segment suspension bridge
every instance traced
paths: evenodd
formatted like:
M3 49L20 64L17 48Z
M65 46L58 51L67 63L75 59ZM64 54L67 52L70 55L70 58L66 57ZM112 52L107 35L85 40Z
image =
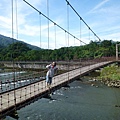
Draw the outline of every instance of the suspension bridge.
M1 119L8 115L14 118L18 118L16 111L29 104L43 97L47 98L51 97L48 95L53 92L62 87L67 85L73 81L77 78L79 78L95 70L110 64L118 62L118 55L118 51L115 53L117 53L116 57L117 59L115 59L109 60L111 59L104 60L100 59L99 61L95 62L90 61L90 60L81 62L80 58L79 61L75 66L74 61L70 62L69 57L69 51L67 51L68 53L68 61L63 61L66 63L63 63L59 64L59 60L57 64L59 66L59 70L64 70L64 72L63 73L55 74L57 75L53 77L53 82L51 86L47 87L45 80L45 78L46 70L38 71L40 70L34 71L34 70L38 68L45 68L46 62L45 65L44 65L40 63L39 64L34 62L25 62L19 61L15 62L13 57L13 62L5 62L7 61L0 62L6 65L13 68L13 72L3 73L5 75L1 75L0 78L0 119ZM73 40L71 46L75 46L75 41L77 41L77 45L84 45L88 44L86 42L82 40L82 27L81 23L82 23L87 27L88 33L87 37L86 37L90 42L91 38L91 32L96 40L101 41L100 37L96 34L80 15L70 3L68 0L65 0L67 7L67 29L64 28L58 24L49 17L49 1L47 0L47 15L43 13L31 4L25 0L22 1L26 4L37 13L38 13L39 17L39 31L40 37L39 35L40 42L40 46L41 48L41 43L43 36L41 25L42 23L42 19L47 20L47 32L46 30L47 36L47 40L48 48L46 49L50 49L50 41L51 35L50 31L51 31L50 25L51 23L54 27L54 36L52 35L54 38L55 49L57 49L57 38L58 40L57 34L57 29L61 30L62 31L58 31L60 33L64 33L64 43L62 44L66 43L65 47L69 47L71 42L70 43L71 38ZM79 37L75 35L73 35L70 31L70 8L75 14L78 18L79 24ZM16 29L17 29L16 33L19 34L18 28L17 7L17 1L16 4L16 18L14 21L14 0L12 0L12 39L13 37L14 38L14 22L16 19ZM29 74L26 74L26 70L30 69L31 68L33 69L32 73L30 70ZM19 72L15 71L17 66L21 71ZM57 61L57 58L54 60L52 61ZM13 44L14 43L14 39L13 40ZM17 37L18 39L18 34Z
M62 87L67 85L76 79L82 77L82 76L87 74L94 70L98 69L105 66L113 63L117 61L104 61L106 62L96 63L91 65L78 68L75 69L61 74L57 75L54 77L53 78L53 82L51 86L49 87L47 86L44 78L41 78L44 76L40 76L40 72L36 77L36 75L32 75L32 77L30 76L26 78L26 76L22 77L22 79L19 79L15 81L4 82L4 86L2 86L3 82L1 85L1 90L5 88L6 86L6 89L0 93L0 103L1 101L0 110L0 118L4 117L7 115L9 115L16 118L17 116L15 113L16 111L25 106L28 105L33 102L39 99L44 97L49 98L49 94L53 92ZM25 84L23 85L21 85L23 82L24 80ZM13 86L14 86L14 88L10 87Z

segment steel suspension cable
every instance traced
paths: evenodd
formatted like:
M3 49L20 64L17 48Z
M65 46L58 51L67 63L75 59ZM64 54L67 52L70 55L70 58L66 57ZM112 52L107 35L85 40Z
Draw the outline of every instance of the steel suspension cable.
M65 46L67 46L67 42L66 35L66 30L65 32Z
M39 26L40 30L40 48L42 48L41 37L41 13L39 13L39 22L40 28ZM44 72L42 72L42 76L44 76ZM42 54L41 56L41 61L42 59ZM42 71L40 70L39 70L40 72ZM41 78L41 77L40 76L40 78ZM31 87L31 86L30 85L30 87ZM31 91L31 88L30 89Z
M16 37L18 40L18 9L17 11L18 7L17 4L17 0L15 0L15 5L16 11L15 9L16 14L15 12L16 16ZM17 45L17 49L19 52L18 48L19 49ZM21 70L22 69L19 69L19 73Z
M74 47L75 45L75 37L74 39Z
M80 20L80 24L79 22L80 26L79 24L80 28L79 31L80 29L80 40L82 36L82 31L81 26L82 28L81 22L81 18ZM80 47L81 45L81 40L80 42Z
M98 37L99 36L95 34L95 33L88 25L78 13L74 8L69 2L70 1L66 0L67 3L77 15L83 22L91 31L99 40L100 41L102 40Z
M90 33L90 28L89 31L89 42L91 38Z
M49 0L47 0L47 17L49 18ZM48 20L48 50L49 48L49 19L46 20Z
M40 49L42 47L41 42L41 13L39 13L39 24L40 28L39 26L40 32L40 39L39 37L40 41Z
M90 28L88 28L88 38L90 42ZM90 53L90 47L88 47L89 55ZM90 71L90 65L89 63L89 68L88 68ZM88 61L91 61L89 59L91 58L89 58Z
M67 3L67 31L69 32L69 7ZM69 46L69 34L68 35L68 48ZM69 55L68 58L69 60Z
M14 22L13 19L13 13L14 15L13 10L13 5L14 7L13 2L13 0L11 0L11 4L12 8L11 6L12 11L11 15L12 13L12 22L11 20L12 24L12 36L13 42L14 44L14 38L13 40L14 36L14 32L13 23Z
M55 39L54 37L55 41L55 51L56 49L57 44L56 41L56 36L57 38L56 33L56 24L54 24L54 30L55 34L54 32ZM55 61L57 61L57 51L54 53L56 53L55 56Z
M15 0L16 12L16 35L18 40L18 21L17 18L18 20L17 11L17 0Z
M70 69L69 71L70 65L70 58L69 45L69 34L68 34L67 38L68 36L67 40L68 38L68 43L67 47L68 51L68 85L69 83L69 76L70 74L69 73ZM67 3L67 31L69 32L69 7Z
M80 40L81 38L82 31L81 26L82 28L81 21L81 17L80 19L80 23L79 21L80 30L79 28L80 32ZM81 64L82 66L81 62L81 58L79 58L79 66L80 72L79 70L80 74L80 78L81 76ZM80 42L80 47L81 45L81 40Z
M15 72L14 59L14 53L12 51L12 55L13 65L13 74L14 88L14 100L15 108L14 108L16 112L16 98L15 85ZM14 5L13 0L11 0L12 11L11 15L12 14L12 35L13 45L14 43L14 30L13 26L14 22L13 24L14 20L14 16L13 15L14 15L13 8Z
M64 35L65 39L65 46L67 46L67 39L66 30L65 32L65 37ZM67 65L65 69L67 70L68 66L67 68ZM64 48L64 50L65 50L65 49Z
M54 26L55 36L55 50L56 48L56 24L54 22Z
M53 23L57 25L55 26L57 26L64 31L70 35L74 37L78 40L85 44L87 44L81 40L73 35L69 32L59 25L57 24L52 20L44 14L37 9L35 7L25 0L22 0L36 11L46 18L47 19Z

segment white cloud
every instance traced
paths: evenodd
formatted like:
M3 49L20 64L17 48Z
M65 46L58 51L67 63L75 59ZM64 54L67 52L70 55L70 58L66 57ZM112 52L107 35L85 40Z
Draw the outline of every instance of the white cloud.
M11 19L10 19L6 17L0 16L0 26L4 27L8 29L11 27Z
M93 9L88 12L90 13L94 13L99 11L103 11L104 9L101 7L103 6L108 2L110 1L108 0L103 0L102 2L96 5Z
M120 43L120 38L119 40L120 36L120 33L119 32L108 34L101 36L103 39L101 40L108 40L119 41Z
M110 3L112 0L103 0L103 1L96 5L89 13L95 13L96 15L91 17L92 14L87 14L88 15L86 19L88 19L85 21L90 21L91 24L88 24L95 33L97 33L100 38L105 38L107 37L114 38L114 35L119 36L117 31L119 28L119 21L120 19L119 14L120 8L118 4L118 6L112 5ZM28 5L22 0L17 0L17 26L16 25L16 7L14 2L14 36L16 36L17 32L17 28L18 26L18 34L19 38L18 39L31 44L33 45L40 46L40 23L38 13L32 8ZM12 32L11 33L12 28L11 7L11 1L1 0L0 7L1 12L0 13L0 34L2 34L10 37ZM56 25L56 47L55 44L55 28L53 23L49 22L49 37L50 43L49 47L52 49L56 48L55 47L59 48L64 46L68 46L68 36L66 32L66 39L65 36L65 31L60 29ZM41 42L42 48L48 48L48 20L41 15ZM61 7L57 5L53 7L55 9L57 6L55 13L50 13L50 17L52 17L51 19L59 25L66 29L67 23L66 16L62 14L60 10L58 15L57 9L61 8ZM44 0L25 0L28 2L47 16L46 13L47 12L46 1ZM77 21L75 17L72 17L75 19L74 22L78 22L77 25L71 21L70 22L70 33L74 35L75 37L80 38L80 28L78 18ZM89 31L87 27L86 29L84 24L81 28L81 38L83 42L85 42L89 43ZM74 46L80 45L80 41L74 39L73 37L69 36L69 46L71 46L76 45ZM115 23L117 23L118 28L115 28ZM92 32L91 35L91 40L93 37ZM53 4L49 7L52 9ZM58 1L62 3L62 1L60 0ZM62 8L65 11L66 8ZM50 12L55 12L51 10L50 10ZM112 26L113 23L114 29ZM108 7L107 3L109 3ZM90 15L90 19L89 16L89 15ZM111 33L109 32L112 31Z

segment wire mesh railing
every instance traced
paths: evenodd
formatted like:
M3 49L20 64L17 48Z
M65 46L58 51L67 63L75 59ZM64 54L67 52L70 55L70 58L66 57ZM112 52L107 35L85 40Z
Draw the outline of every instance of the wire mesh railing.
M58 76L53 77L53 81L50 87L48 87L45 80L40 80L40 77L43 77L43 71L39 73L39 72L32 74L17 77L16 81L17 85L21 80L21 84L23 82L23 78L26 82L27 83L22 85L24 86L16 86L16 88L14 89L9 90L0 94L0 118L1 118L7 115L10 115L10 113L13 113L17 110L29 104L34 101L47 95L66 84L69 84L71 80L73 81L76 77L80 76L80 68L81 70L81 75L83 75L87 72L88 73L89 71L99 67L100 66L110 63L112 62L110 61L104 61L106 62L96 63L89 66L80 67L69 71L62 74L56 75ZM16 96L14 98L14 91ZM31 80L33 82L30 82L30 78ZM14 107L16 104L16 109ZM29 79L29 83L28 81ZM16 100L16 103L15 102Z
M46 70L44 71L38 72L34 72L28 73L24 71L19 72L15 72L15 80L13 79L13 75L14 73L13 72L3 73L0 74L0 93L7 92L11 90L16 89L20 87L21 87L37 82L42 80L46 78L45 77Z

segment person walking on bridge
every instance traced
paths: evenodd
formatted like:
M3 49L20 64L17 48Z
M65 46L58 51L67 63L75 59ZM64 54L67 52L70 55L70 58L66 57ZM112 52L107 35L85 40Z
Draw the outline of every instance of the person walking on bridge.
M54 62L51 64L46 66L46 67L48 70L46 76L46 82L48 87L51 85L52 81L52 79L55 73L58 68L56 66L56 62Z

